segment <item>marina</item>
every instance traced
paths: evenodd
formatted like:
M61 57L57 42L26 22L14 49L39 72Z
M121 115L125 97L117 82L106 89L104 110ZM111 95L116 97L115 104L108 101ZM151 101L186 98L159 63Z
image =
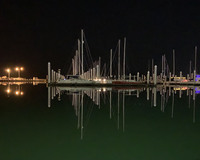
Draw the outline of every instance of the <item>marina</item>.
M154 64L153 58L151 66L153 71L150 74L150 68L144 76L144 74L140 75L139 71L134 75L130 73L127 76L126 71L126 38L124 38L123 51L123 67L121 67L121 41L119 40L117 44L117 50L114 55L111 48L110 53L109 67L106 67L106 63L101 67L102 60L100 56L99 59L100 60L93 62L90 54L89 56L91 59L91 64L85 72L84 61L84 41L85 35L82 29L81 32L81 40L78 39L77 43L77 47L75 55L72 59L71 70L69 75L61 75L61 69L58 69L58 71L54 71L51 67L51 63L48 61L48 70L47 81L48 85L59 86L119 86L145 86L168 85L200 85L200 75L196 74L197 59L196 61L197 55L197 49L196 45L194 55L195 59L195 63L193 73L192 71L191 60L190 63L189 74L184 75L181 70L179 75L176 75L175 68L175 50L173 50L173 61L172 72L170 72L170 68L165 55L162 55L162 68L160 73L158 73L158 66ZM116 58L116 54L118 54L117 61L117 73L115 76L113 73L113 65ZM88 66L89 62L85 62Z
M200 1L175 1L171 0L157 1L142 1L138 0L126 1L40 1L30 0L28 1L5 1L1 2L0 49L1 56L0 64L0 160L200 160L200 52L200 23L199 19Z

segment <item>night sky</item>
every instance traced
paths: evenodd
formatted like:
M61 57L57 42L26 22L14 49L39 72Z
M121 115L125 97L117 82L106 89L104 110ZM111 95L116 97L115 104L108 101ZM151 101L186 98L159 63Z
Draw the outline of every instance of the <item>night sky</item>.
M109 61L109 51L111 48L115 49L119 38L127 37L127 70L135 74L138 70L142 73L146 73L148 66L148 60L154 59L159 68L161 67L161 55L165 53L170 66L172 63L172 49L176 49L176 58L177 72L182 70L184 74L189 71L189 60L194 61L194 45L198 46L198 54L197 67L200 72L200 63L200 2L191 0L189 1L181 1L167 0L157 1L129 0L129 2L123 1L100 1L94 0L90 2L84 1L67 1L63 2L53 1L14 1L6 0L0 4L0 51L1 55L0 62L0 75L5 74L4 69L9 66L13 67L18 66L24 66L25 68L23 75L27 77L37 76L44 78L47 73L47 62L50 61L55 69L61 68L62 72L66 74L73 55L77 45L76 44L77 40L80 36L80 31L83 27L88 42L93 59L97 59L101 55L103 63Z

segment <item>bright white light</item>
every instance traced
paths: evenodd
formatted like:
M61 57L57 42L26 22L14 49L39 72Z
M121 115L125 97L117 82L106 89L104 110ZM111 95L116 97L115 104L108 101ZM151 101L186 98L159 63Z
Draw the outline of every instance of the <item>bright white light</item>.
M20 67L16 67L15 70L17 71L21 71L19 70L23 71L25 69L22 67L18 68Z
M21 92L17 91L15 93L16 95L20 95L18 94Z
M10 69L9 68L5 70L8 71L6 72L10 73Z
M9 94L11 91L12 90L8 89L5 91Z

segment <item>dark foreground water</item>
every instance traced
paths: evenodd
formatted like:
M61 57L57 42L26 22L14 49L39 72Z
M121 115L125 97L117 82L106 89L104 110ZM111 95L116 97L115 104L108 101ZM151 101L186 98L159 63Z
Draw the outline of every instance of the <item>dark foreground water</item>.
M157 92L156 105L153 101L152 91L150 90L149 100L147 100L147 95L146 91L131 91L116 91L118 90L104 92L103 89L94 92L82 90L65 91L61 91L60 102L57 95L51 102L51 106L48 108L48 90L45 85L34 86L28 85L22 85L18 94L15 92L19 90L18 86L11 86L11 91L6 91L6 86L0 86L0 160L7 160L82 160L151 160L200 160L200 95L196 94L194 102L193 96L187 96L186 91L182 91L181 99L178 90L174 97L174 106L173 103L173 95L168 96L167 92ZM97 98L89 98L93 94ZM189 95L194 92L190 90ZM110 93L112 101L110 104ZM118 94L120 99L118 104ZM124 106L123 103L123 96L124 98Z

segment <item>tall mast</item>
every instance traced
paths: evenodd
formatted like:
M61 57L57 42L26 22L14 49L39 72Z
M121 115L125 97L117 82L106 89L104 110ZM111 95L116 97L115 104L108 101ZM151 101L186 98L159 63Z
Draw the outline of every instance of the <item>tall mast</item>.
M154 59L152 59L152 76L153 78L154 68Z
M197 46L195 46L195 72L196 70L197 60L196 62L197 58Z
M80 69L81 65L80 61L81 63L80 58L80 40L78 38L78 68L79 76L81 74Z
M165 77L166 67L166 62L165 64L166 60L165 53L163 56L163 65L164 75Z
M112 76L112 49L110 49L110 79Z
M164 59L163 61L164 57L162 54L162 76L164 72L164 64L163 66L164 62L163 64ZM161 76L161 78L162 78L162 77Z
M76 50L75 59L75 75L77 75L78 71L78 50Z
M118 79L120 79L120 39L118 42Z
M189 73L191 79L191 71L192 65L192 61L190 59L190 64Z
M126 36L124 39L124 51L123 64L123 77L125 80L125 59L126 45Z
M173 77L175 77L175 50L173 48Z
M81 71L82 77L84 72L83 61L83 42L84 44L83 37L83 29L81 29L81 55L82 61L81 59L82 63L82 73Z
M99 71L101 77L101 57L99 57Z
M74 59L72 57L72 75L75 75L74 70Z

